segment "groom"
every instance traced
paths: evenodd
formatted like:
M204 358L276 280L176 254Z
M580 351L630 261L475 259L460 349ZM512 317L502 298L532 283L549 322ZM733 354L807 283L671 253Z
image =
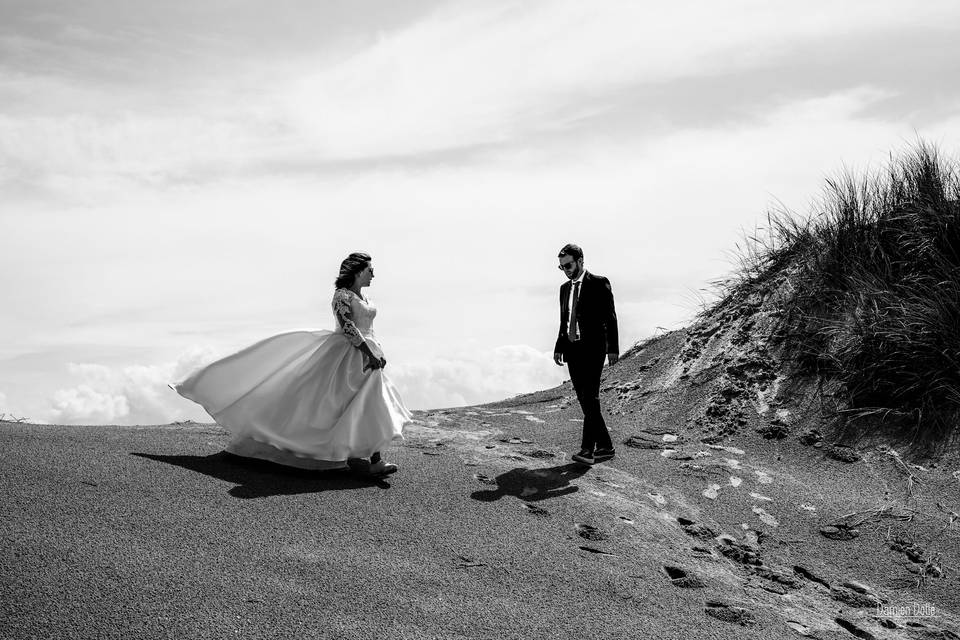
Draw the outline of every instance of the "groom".
M618 331L614 300L610 283L607 278L589 273L583 267L583 251L576 244L567 244L559 252L559 267L569 280L560 287L560 328L554 352L554 360L557 365L567 363L571 380L584 416L581 450L571 458L583 464L592 464L614 458L615 451L601 412L599 398L600 380L605 358L611 366L619 360Z

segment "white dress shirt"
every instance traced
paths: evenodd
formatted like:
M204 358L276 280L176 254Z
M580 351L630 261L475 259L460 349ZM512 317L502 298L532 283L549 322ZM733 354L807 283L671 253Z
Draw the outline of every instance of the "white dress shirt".
M568 297L568 314L567 335L569 336L571 332L571 325L573 305L573 294L574 290L573 288L575 284L580 284L580 291L582 294L582 282L586 271L582 270L579 276L571 281L571 286L570 293Z

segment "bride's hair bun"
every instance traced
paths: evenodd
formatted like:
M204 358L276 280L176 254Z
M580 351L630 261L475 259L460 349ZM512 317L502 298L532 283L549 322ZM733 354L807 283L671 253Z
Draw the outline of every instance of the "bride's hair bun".
M369 254L361 252L354 252L341 262L338 278L335 281L335 288L341 288L348 287L352 285L357 274L364 270L373 259Z

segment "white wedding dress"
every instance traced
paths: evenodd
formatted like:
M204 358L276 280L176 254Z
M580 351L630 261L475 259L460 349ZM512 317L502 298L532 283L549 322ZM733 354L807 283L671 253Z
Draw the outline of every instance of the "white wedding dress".
M366 341L374 354L383 355L371 327L377 310L370 301L347 289L337 289L332 303L337 325L336 331L293 331L273 336L196 371L179 384L171 385L180 395L199 404L232 435L227 452L306 469L345 468L347 458L366 457L403 438L403 428L413 417L383 369L366 368L367 356L355 346Z

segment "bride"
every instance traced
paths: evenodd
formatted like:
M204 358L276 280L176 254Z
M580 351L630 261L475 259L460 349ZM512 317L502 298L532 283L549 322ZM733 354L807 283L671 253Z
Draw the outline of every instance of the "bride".
M172 388L184 397L198 403L233 437L225 450L236 455L261 459L305 469L367 468L369 474L378 476L395 472L398 466L383 461L380 452L393 441L403 440L402 429L413 417L384 371L387 362L371 328L377 309L361 292L375 278L370 254L352 252L341 264L332 303L337 326L334 331L293 331L273 336L200 369Z

